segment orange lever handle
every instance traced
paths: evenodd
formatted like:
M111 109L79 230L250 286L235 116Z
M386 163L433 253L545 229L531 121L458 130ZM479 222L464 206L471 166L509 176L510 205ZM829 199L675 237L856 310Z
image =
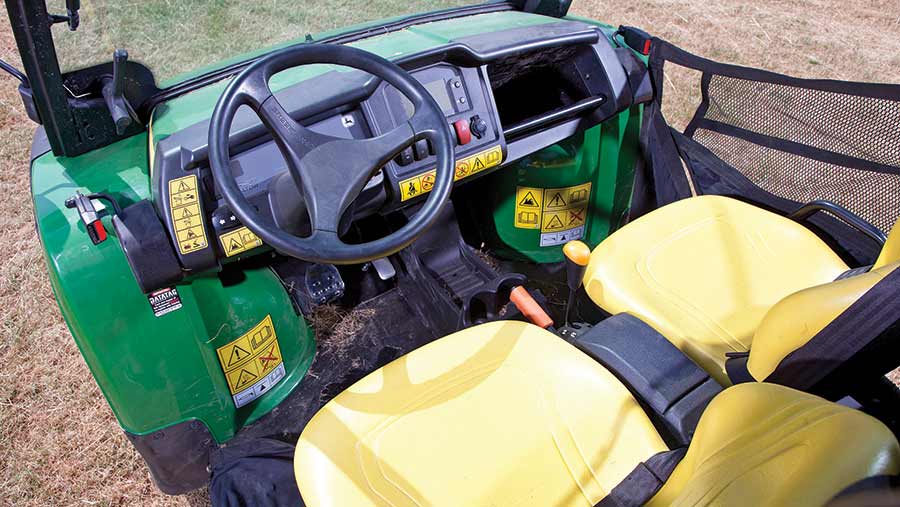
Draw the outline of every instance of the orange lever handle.
M510 300L525 317L534 324L545 329L555 324L552 319L535 300L527 290L521 286L517 286L510 292Z

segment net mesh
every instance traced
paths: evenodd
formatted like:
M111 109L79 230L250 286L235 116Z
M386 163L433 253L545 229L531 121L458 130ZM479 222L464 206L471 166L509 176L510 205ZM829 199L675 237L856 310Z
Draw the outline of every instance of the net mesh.
M818 199L830 200L842 205L888 233L900 213L900 101L813 89L711 74L708 89L708 107L692 137L764 190L781 197L803 203ZM720 132L722 128L710 129L713 122L765 137L765 147L745 135L737 136ZM840 165L842 155L882 166L878 171ZM810 149L817 154L808 157L797 153ZM793 148L778 148L793 142Z

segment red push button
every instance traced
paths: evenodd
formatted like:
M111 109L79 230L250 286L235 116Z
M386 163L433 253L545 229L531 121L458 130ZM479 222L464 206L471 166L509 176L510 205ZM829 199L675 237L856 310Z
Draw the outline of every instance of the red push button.
M469 123L466 119L461 119L454 122L453 124L457 138L458 144L463 145L468 144L471 140L471 133L469 127Z

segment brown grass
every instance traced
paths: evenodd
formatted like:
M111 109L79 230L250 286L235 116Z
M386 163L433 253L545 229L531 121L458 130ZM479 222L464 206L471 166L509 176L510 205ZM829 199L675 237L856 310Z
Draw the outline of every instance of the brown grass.
M126 440L89 373L62 320L51 293L33 226L29 196L28 153L33 126L24 116L12 78L0 74L0 189L4 196L0 209L0 339L0 504L30 506L201 505L206 502L203 492L183 497L168 497L156 491L142 462ZM900 3L895 0L814 0L806 2L769 1L764 4L727 0L715 3L692 0L577 0L573 12L611 22L639 25L687 49L717 59L804 76L900 82ZM0 58L19 65L5 13L0 21ZM675 124L686 121L687 102L668 116ZM669 86L686 86L675 79Z
M348 311L337 305L328 304L316 308L313 312L311 319L311 324L315 328L317 345L322 350L327 350L339 358L346 358L354 345L355 335L367 325L377 313L373 308L355 308ZM355 362L350 365L356 368Z

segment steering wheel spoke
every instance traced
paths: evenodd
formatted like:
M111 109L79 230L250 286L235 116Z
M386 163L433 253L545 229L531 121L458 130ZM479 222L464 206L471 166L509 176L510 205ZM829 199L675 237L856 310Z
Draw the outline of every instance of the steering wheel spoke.
M296 183L304 195L313 230L326 231L337 231L342 216L352 203L359 195L374 172L380 169L402 150L417 141L417 135L409 121L377 137L361 139L330 139L311 149L296 161Z

